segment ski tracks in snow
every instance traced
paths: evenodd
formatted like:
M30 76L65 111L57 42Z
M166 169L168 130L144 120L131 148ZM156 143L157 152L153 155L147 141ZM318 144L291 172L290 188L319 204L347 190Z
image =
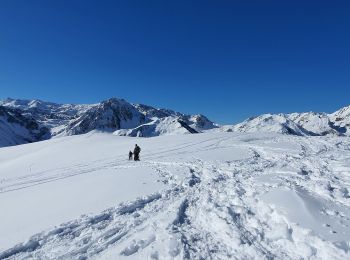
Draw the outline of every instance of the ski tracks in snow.
M136 166L131 166L110 164L102 167L139 167L143 165L152 167L168 188L158 193L136 199L92 216L84 216L71 222L65 223L54 229L35 235L26 242L0 253L0 259L91 259L98 258L111 259L129 257L144 259L293 259L331 257L335 259L345 258L349 256L348 252L329 243L289 221L275 209L262 201L260 197L274 187L283 185L291 189L304 189L309 192L321 195L328 199L343 196L342 203L348 203L349 192L342 181L348 181L348 169L345 162L349 157L335 158L332 144L313 144L312 139L297 139L300 149L294 153L257 144L255 139L246 139L238 144L250 150L251 156L247 159L227 161L204 161L200 159L185 162L159 161L164 155L153 154ZM199 149L219 149L221 145L227 146L225 138L210 144ZM283 172L278 176L279 182L258 182L259 178L265 179L275 172ZM327 197L319 191L320 184L327 192ZM180 147L168 152L173 153L182 152ZM346 144L338 144L338 148L346 149ZM187 149L195 144L182 147ZM338 174L338 179L334 177L334 172Z
M242 186L236 178L236 173L219 169L215 166L199 160L192 162L182 163L160 162L144 162L153 166L163 181L169 184L171 189L158 193L106 210L100 214L92 216L84 216L79 219L64 224L52 230L35 235L27 242L16 246L0 254L0 259L34 258L43 259L82 259L98 257L106 250L110 248L121 257L131 256L153 245L148 254L155 258L206 259L220 259L233 258L246 252L252 245L255 249L251 252L251 258L257 255L261 257L274 258L275 256L259 237L256 230L252 231L246 228L241 215L253 213L244 204L242 197L245 192ZM174 169L186 175L179 181L174 173ZM144 230L145 237L139 238ZM251 158L256 161L256 154ZM165 244L169 244L167 248L163 248ZM236 204L231 203L236 200Z
M11 178L6 178L0 179L0 194L23 189L68 178L80 175L94 173L104 169L111 169L121 167L128 167L125 156L112 157L93 161L83 164L77 164L64 167L55 168L48 170L40 171L31 173L31 166L28 170L29 174L24 172L22 176ZM192 153L188 149L193 149L197 152L199 151L198 146L210 147L218 146L221 142L229 138L212 138L202 141L183 144L173 147L170 149L168 148L147 154L143 159L149 160L160 159L165 157L177 155L177 154ZM207 146L206 143L210 143Z

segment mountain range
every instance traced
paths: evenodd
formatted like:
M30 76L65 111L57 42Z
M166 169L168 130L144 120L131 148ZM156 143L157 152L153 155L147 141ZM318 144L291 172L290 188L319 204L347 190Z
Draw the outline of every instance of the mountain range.
M307 136L319 136L330 135L345 136L350 135L350 106L341 109L331 114L310 112L304 113L280 114L266 114L248 119L238 124L221 126L213 122L203 115L189 115L167 109L160 109L146 105L129 103L123 99L113 98L94 104L79 105L73 104L59 104L37 100L22 100L9 98L0 102L0 147L9 146L45 140L58 137L83 134L93 131L103 131L122 136L143 137L150 137L162 135L191 134L209 131L230 132L273 132L292 135Z

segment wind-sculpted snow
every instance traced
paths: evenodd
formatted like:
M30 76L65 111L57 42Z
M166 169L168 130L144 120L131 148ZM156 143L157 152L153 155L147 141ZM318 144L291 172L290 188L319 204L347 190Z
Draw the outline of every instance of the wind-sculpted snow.
M109 135L94 134L63 138L19 147L0 150L0 157L6 153L6 164L0 164L0 207L5 210L0 217L0 230L4 230L0 245L12 239L12 246L0 246L0 259L348 259L350 255L350 139L342 137L301 137L271 134L208 133L197 135L163 136L150 139L137 139L138 144L142 147L141 162L126 161L126 152L136 139ZM25 219L33 219L31 225L39 228L31 236L22 234L14 235L23 224L18 218L14 209L21 206L18 196L39 200L49 189L52 195L57 193L56 199L44 205L33 202L37 209L27 210ZM80 208L82 216L58 223L53 220L44 226L39 224L55 208L60 215L69 214L68 208ZM29 172L25 166L28 159L24 154L30 150L36 151L31 160L37 165ZM121 193L116 197L115 190L122 190L127 196L127 200L120 200ZM91 153L84 156L79 153L92 145ZM54 165L53 153L60 159L62 166ZM79 199L78 193L82 193L87 203L84 207ZM68 146L67 154L60 154L60 147ZM102 194L109 194L112 199L107 204ZM104 210L97 210L101 204L105 205ZM66 185L73 185L71 191ZM25 208L30 209L30 201ZM52 151L44 149L50 146ZM66 204L61 206L60 200Z

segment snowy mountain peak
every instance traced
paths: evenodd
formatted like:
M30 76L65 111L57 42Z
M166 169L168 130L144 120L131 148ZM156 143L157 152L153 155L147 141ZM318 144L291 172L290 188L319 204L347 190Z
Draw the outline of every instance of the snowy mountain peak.
M27 143L54 137L83 134L95 130L112 132L116 135L138 136L147 137L162 135L197 133L210 130L214 131L255 132L272 132L291 135L306 136L340 135L350 135L350 106L341 109L331 114L313 112L284 114L266 114L250 118L238 124L231 126L220 126L212 122L205 116L200 114L188 115L170 109L158 108L143 104L132 104L121 98L114 97L95 104L86 105L66 104L59 104L38 100L21 100L8 98L0 102L2 107L1 122L0 146ZM37 126L35 130L31 129L33 125Z
M93 130L101 130L105 131L112 132L119 129L125 129L134 128L148 121L146 117L142 114L133 106L129 103L122 99L115 98L111 98L96 105L91 107L83 113L76 119L71 120L68 124L58 135L73 135L86 133Z
M50 105L58 105L53 103L47 102L45 102L41 100L36 99L32 100L28 100L16 99L8 98L0 102L0 104L6 106L8 106L16 108L20 108L25 109L25 108L42 107L46 107Z
M291 120L284 114L265 114L260 116L250 118L241 123L236 125L233 127L234 131L241 132L249 132L247 133L256 132L272 132L286 134L299 135L301 136L309 134L305 129Z
M334 124L327 113L321 113L309 112L307 113L297 113L289 114L288 117L290 119L314 135L325 135L329 134L336 135L340 135L344 133L344 131L334 126Z
M332 114L312 112L284 114L266 114L249 118L241 123L231 126L224 126L220 127L219 131L232 132L232 131L239 132L272 132L292 135L307 136L342 135L350 135L350 106L342 109Z
M114 97L96 104L86 105L64 104L59 104L37 100L21 100L9 98L0 102L5 108L14 109L24 118L30 119L35 121L39 128L48 129L49 134L43 135L46 138L83 134L93 130L97 130L109 132L113 132L117 131L116 134L124 135L148 137L166 134L172 134L195 133L205 130L218 127L203 115L188 115L167 109L160 109L141 104L132 104L121 98ZM19 138L14 144L19 144L24 143L23 138ZM8 134L3 133L0 137L2 139L6 139ZM33 137L25 139L33 141L38 139Z
M342 108L330 115L333 119L335 122L339 122L344 120L348 121L350 120L346 120L350 118L350 106L348 106L343 108Z

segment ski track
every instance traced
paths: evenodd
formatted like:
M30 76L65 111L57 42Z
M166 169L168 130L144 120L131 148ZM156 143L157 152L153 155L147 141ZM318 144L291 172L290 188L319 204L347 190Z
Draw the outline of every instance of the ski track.
M0 194L12 191L23 189L42 184L76 176L78 175L96 172L97 170L106 169L128 165L125 161L125 156L115 156L117 157L112 157L101 160L90 161L89 163L85 164L79 164L73 165L69 167L61 167L53 169L38 172L30 174L26 174L20 177L3 179L0 180ZM197 146L203 143L209 142L217 140L215 137L211 139L206 140L199 142L194 142L171 149L162 150L158 152L146 155L143 159L152 159L163 158L169 155L169 153L173 155L176 154L175 151L179 151L188 148ZM228 138L223 138L224 141ZM182 155L184 152L181 152Z
M0 253L0 259L97 259L110 250L118 253L120 257L131 257L144 251L152 259L243 259L281 259L323 258L326 256L335 259L350 259L349 251L338 245L327 243L316 236L310 235L303 238L295 235L304 232L301 227L289 222L268 205L260 201L260 196L273 188L274 184L257 184L255 179L291 167L300 171L287 176L280 175L280 183L294 190L304 190L340 205L350 206L349 197L350 178L349 169L346 165L350 158L350 143L348 139L336 143L330 138L311 138L283 137L288 140L292 138L300 147L299 154L260 144L258 138L235 139L235 143L230 144L230 138L212 139L183 145L144 156L139 164L125 163L125 158L109 158L82 165L77 165L40 172L14 179L1 180L0 193L8 192L82 174L91 173L104 168L117 168L138 167L145 165L152 167L162 181L167 184L167 189L108 209L96 215L88 215L35 235L27 241ZM161 160L171 155L226 148L234 146L244 147L250 150L251 155L249 159L230 161L205 161L198 159L182 162L172 162ZM284 233L280 239L272 239L270 235L276 225L281 226ZM263 139L268 144L279 142L281 138ZM177 178L173 171L183 173L185 178ZM335 149L342 156L335 158L334 153ZM338 213L338 217L346 218L345 214ZM162 252L152 248L165 248ZM312 247L307 240L315 241ZM298 250L302 243L304 251ZM271 223L271 215L275 217Z

